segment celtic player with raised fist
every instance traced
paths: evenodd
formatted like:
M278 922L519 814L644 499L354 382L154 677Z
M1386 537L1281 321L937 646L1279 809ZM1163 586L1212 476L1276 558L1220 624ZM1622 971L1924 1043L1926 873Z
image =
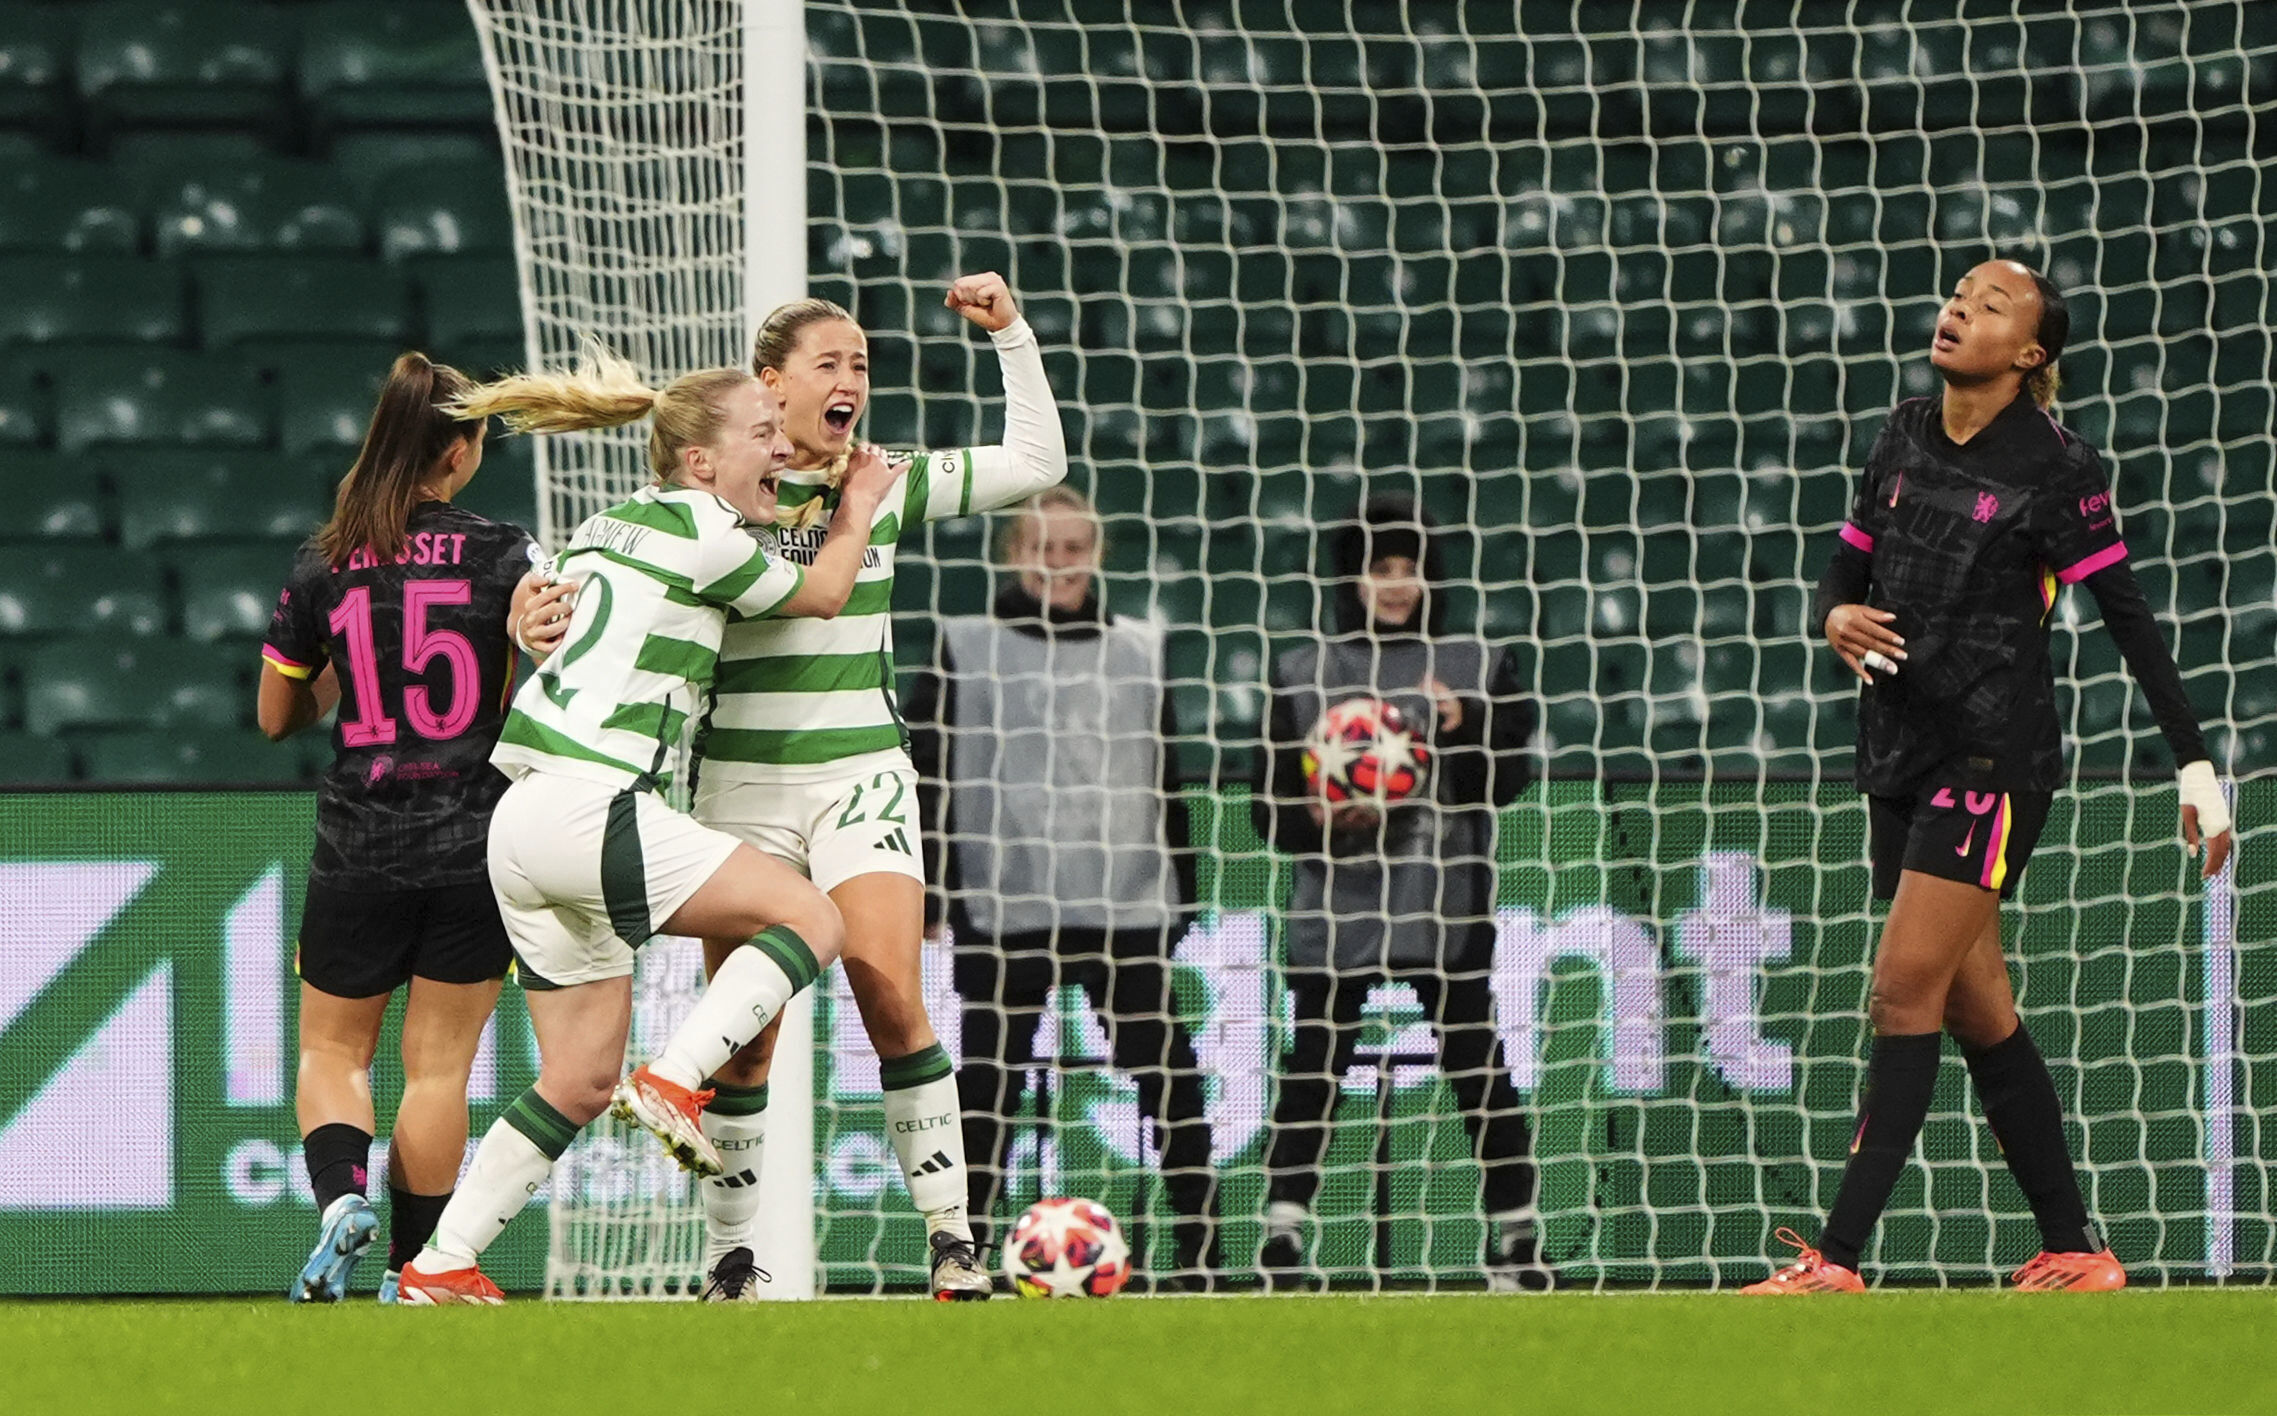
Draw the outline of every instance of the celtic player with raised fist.
M1063 479L1068 467L1061 425L1035 336L1000 275L982 272L955 280L944 303L989 335L1000 360L1005 398L1003 443L910 455L903 494L879 506L872 517L867 557L844 613L827 622L740 621L726 630L714 703L702 738L696 816L803 872L836 903L846 922L846 978L881 1063L887 1131L912 1201L926 1219L933 1294L941 1300L986 1298L991 1283L976 1261L966 1208L967 1177L952 1066L927 1017L919 981L924 899L914 772L895 699L889 615L898 540L926 520L962 516L1015 503ZM815 556L825 525L842 513L853 433L870 393L866 336L848 310L809 298L773 310L756 335L752 370L784 400L784 428L795 450L783 477L777 521L786 556L796 562ZM729 1300L750 1296L768 1065L775 1034L773 1029L715 1073L705 1131L722 1154L741 1157L740 1168L705 1187L708 1298ZM705 943L707 965L716 970L738 941L714 937Z

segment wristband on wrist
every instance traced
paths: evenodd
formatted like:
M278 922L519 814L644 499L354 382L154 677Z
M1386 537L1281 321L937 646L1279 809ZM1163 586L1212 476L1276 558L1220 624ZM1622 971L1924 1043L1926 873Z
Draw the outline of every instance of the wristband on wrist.
M2229 806L2210 761L2202 759L2182 765L2178 772L2180 804L2197 809L2200 839L2208 839L2228 831L2232 824Z

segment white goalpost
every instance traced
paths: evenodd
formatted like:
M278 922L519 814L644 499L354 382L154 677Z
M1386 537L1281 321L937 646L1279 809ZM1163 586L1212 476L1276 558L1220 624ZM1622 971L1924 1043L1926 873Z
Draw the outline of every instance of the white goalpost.
M507 164L529 366L565 364L593 337L659 380L704 367L746 364L757 324L772 307L806 293L805 37L800 0L467 0L483 49ZM640 1130L603 1117L565 1154L552 1182L546 1292L555 1297L658 1298L689 1297L702 1286L701 1213L693 1185ZM786 1008L773 1074L757 1260L769 1298L810 1298L817 1292L813 1190L813 1003L809 992ZM557 549L579 522L646 483L645 431L638 427L536 440L540 541ZM630 1066L661 1044L702 985L700 954L693 940L657 938L640 952Z

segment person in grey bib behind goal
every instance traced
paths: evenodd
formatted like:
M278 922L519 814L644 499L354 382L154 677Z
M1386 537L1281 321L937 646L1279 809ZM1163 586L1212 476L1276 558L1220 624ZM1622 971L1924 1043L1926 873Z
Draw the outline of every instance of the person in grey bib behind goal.
M943 620L937 672L918 677L906 707L928 833L928 928L947 920L954 931L954 980L963 1004L958 1092L970 1178L970 1217L984 1233L1003 1194L1013 1111L1046 1002L1066 983L1083 987L1101 1018L1112 1064L1136 1083L1139 1109L1152 1129L1175 1227L1173 1271L1151 1275L1155 1289L1205 1289L1216 1270L1216 1184L1204 1088L1193 1043L1171 990L1171 949L1191 925L1197 892L1187 813L1169 744L1179 735L1165 683L1161 627L1105 611L1098 594L1101 526L1088 498L1063 484L1025 503L1005 528L997 559L1017 572L986 614Z

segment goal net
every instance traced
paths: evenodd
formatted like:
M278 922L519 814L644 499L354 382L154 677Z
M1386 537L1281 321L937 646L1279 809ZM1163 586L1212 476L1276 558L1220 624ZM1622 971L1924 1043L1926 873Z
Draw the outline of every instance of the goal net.
M2252 2L2019 8L2007 0L1373 5L1005 0L986 5L807 3L807 280L866 324L876 383L865 432L890 447L953 447L1000 435L993 356L940 299L955 273L1000 269L1041 338L1076 472L1105 515L1109 607L1161 623L1202 867L1201 922L1175 948L1176 999L1206 1073L1228 1271L1254 1275L1275 1073L1291 1027L1276 925L1289 874L1250 831L1247 798L1271 658L1317 629L1330 539L1375 495L1414 496L1445 527L1454 623L1513 653L1541 706L1544 777L1501 817L1497 1023L1534 1141L1545 1252L1572 1284L1704 1284L1759 1277L1777 1225L1813 1231L1841 1173L1861 1070L1870 946L1862 806L1849 784L1854 692L1802 624L1865 451L1895 401L1932 390L1924 352L1942 291L1986 255L2022 255L2072 294L2060 416L2107 452L2128 541L2249 831L2277 805L2264 772L2277 742L2277 539L2272 536L2270 224L2277 212L2266 104L2277 87L2277 9ZM2058 1080L2094 1215L2142 1276L2266 1275L2277 1249L2270 1195L2276 982L2253 945L2277 935L2277 887L2250 837L2230 875L2200 887L2176 842L2172 765L2087 596L2067 591L2054 614L2077 787L2061 797L2006 925L2024 1010ZM483 0L539 354L596 331L656 369L737 357L737 134L721 129L742 5L726 0ZM1451 1287L1482 1281L1479 1170L1414 991L1395 977L1375 987L1305 1235L1310 1263L1341 1284ZM1173 1230L1144 1119L1084 995L1063 989L1036 1027L1000 1219L1047 1192L1090 1193L1132 1221L1143 1264L1166 1264ZM820 1274L833 1292L920 1284L923 1240L883 1134L877 1064L837 974L819 1002L814 1135ZM1953 1062L1868 1263L1896 1280L1977 1283L2036 1250L2035 1230ZM895 601L901 668L928 665L939 618L988 611L990 519L971 516L911 532ZM614 468L598 450L547 465L551 531L605 497ZM953 1052L962 1033L948 952L927 950L928 1009ZM688 1223L676 1196L657 1196L653 1224Z

